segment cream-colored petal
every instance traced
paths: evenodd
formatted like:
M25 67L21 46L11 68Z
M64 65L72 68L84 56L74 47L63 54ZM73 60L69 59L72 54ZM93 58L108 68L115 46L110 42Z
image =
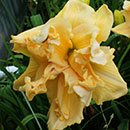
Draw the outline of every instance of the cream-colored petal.
M16 36L11 36L12 38L13 39L9 42L14 43L25 45L26 45L28 40L29 38L31 41L32 37L37 36L39 36L41 32L45 32L44 31L48 34L48 31L47 33L45 26L46 28L47 24L43 24L45 25L41 25L28 30L21 33ZM48 35L44 34L45 35L43 41L48 37L46 36Z
M104 65L108 62L114 58L113 53L114 53L114 49L110 49L109 47L100 47L99 43L96 42L98 41L94 41L92 46L91 49L91 56L90 61L98 64Z
M122 12L125 17L126 23L129 27L130 29L130 9L128 10L123 10ZM129 1L129 3L130 3L130 2ZM130 8L130 7L129 6L129 8Z
M72 28L74 28L81 24L85 23L88 24L93 24L94 22L94 14L95 12L93 8L92 8L88 5L78 0L69 0L65 6L60 12L57 16L58 17L63 17L67 19L69 19L70 23L71 21Z
M90 42L93 36L93 33L98 33L98 29L99 30L94 24L89 24L83 23L85 24L82 24L78 26L73 29L73 33L74 35L72 39L74 47L74 48L79 49L80 49L90 46Z
M103 5L96 11L95 15L95 19L96 19L95 25L99 28L99 32L96 39L98 42L99 43L103 42L101 41L106 41L110 33L113 23L113 16L112 12L108 9L107 5Z
M123 23L117 26L112 29L113 32L116 33L126 36L130 38L130 25L129 27L127 23Z
M124 2L123 9L128 10L130 11L130 1L126 0Z
M122 78L119 73L118 70L113 61L110 62L103 66L103 65L94 64L93 62L92 67L94 71L101 79L104 83L103 87L102 85L101 87L100 82L98 83L96 88L94 89L93 94L93 98L97 104L101 104L102 102L116 99L126 94L128 91L126 83Z
M44 77L49 77L47 78L51 80L54 79L62 72L67 68L68 68L68 66L62 67L58 65L53 63L49 63L47 67L45 68L44 73Z
M82 102L86 105L84 106L89 106L92 98L92 91L86 90L85 88L78 85L76 86L73 87L73 88L76 93L81 97L81 102Z
M65 86L64 76L61 74L59 77L57 84L57 94L54 96L54 94L51 94L56 98L53 98L49 112L49 117L48 124L49 130L61 130L75 123L80 123L83 118L83 114L82 114L84 106L84 104L80 101L80 97L77 94L73 93L69 94L68 91L68 86ZM53 87L53 85L50 85L51 88L50 91L55 92L56 87ZM49 94L48 91L47 93Z
M82 82L84 82L82 78L78 75L76 73L73 69L69 68L67 68L67 69L63 71L64 76L65 80L65 86L66 84L69 88L68 91L69 95L71 93L73 93L73 90L79 97L80 95L80 99L82 103L83 102L87 107L89 105L92 97L92 93L90 89L90 92L87 87L86 89L87 84L84 83L83 85Z
M27 76L26 78L25 76L25 85L19 87L19 91L25 91L26 93L26 95L29 101L31 101L34 97L35 96L38 94L45 93L47 90L45 83L46 83L46 79L43 77L40 78L40 79L33 81L31 81L31 78Z

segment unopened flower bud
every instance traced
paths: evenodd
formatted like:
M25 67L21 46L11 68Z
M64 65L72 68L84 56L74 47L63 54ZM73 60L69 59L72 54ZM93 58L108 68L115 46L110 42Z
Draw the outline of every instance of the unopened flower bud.
M115 25L116 25L120 24L124 22L124 20L123 16L119 10L115 10L114 13L114 21Z
M80 0L80 1L89 5L90 1L91 0Z

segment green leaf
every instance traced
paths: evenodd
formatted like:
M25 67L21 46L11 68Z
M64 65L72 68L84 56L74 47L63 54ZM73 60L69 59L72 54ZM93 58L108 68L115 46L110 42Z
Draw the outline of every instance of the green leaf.
M128 119L125 119L121 120L121 122L118 128L118 130L129 130L129 120Z
M43 22L42 18L40 14L35 15L31 16L31 20L33 27L35 27L43 24Z
M31 114L27 116L21 121L24 126L30 121L33 119L34 119L34 118L33 114ZM47 118L45 115L39 113L35 113L35 116L40 119L46 124ZM19 125L16 129L16 130L20 130L20 129Z
M0 103L0 110L4 111L5 112L9 115L10 115L10 118L11 116L15 123L16 122L18 124L21 129L22 130L28 130L26 128L17 117L12 111L13 110L9 108L11 107L9 107L5 104L4 103Z
M118 107L114 101L112 101L111 104L113 107L113 109L115 113L119 119L120 120L124 119L123 118L119 108Z

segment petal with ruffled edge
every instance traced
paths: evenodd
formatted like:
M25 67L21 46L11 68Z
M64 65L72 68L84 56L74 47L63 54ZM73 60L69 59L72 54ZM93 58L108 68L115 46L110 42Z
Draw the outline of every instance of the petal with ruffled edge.
M88 24L93 24L94 22L94 14L95 12L93 8L86 4L78 0L69 0L65 6L56 17L63 17L67 19L69 19L70 23L71 21L72 28L74 28L81 24L85 23Z
M55 97L52 101L51 106L49 111L49 115L48 126L50 130L54 130L58 129L62 130L63 129L69 125L71 125L75 123L80 123L83 118L83 116L82 112L85 104L80 101L80 97L75 93L68 94L68 86L65 86L65 83L63 75L60 75L58 81L57 85L54 86L57 86L57 92L54 97ZM55 92L56 87L52 86L54 85L54 81L53 83L52 81L53 85L50 85L51 89L50 91Z
M90 53L90 48L83 48L85 49L81 49L76 51L76 50L70 55L69 59L69 63L75 72L82 78L82 82L79 83L86 88L86 89L91 90L95 88L96 86L96 82L99 81L100 81L102 85L102 81L99 78L95 73L93 70L93 69L90 63L90 58L91 54Z
M63 129L69 125L71 125L75 123L80 123L83 118L83 114L82 113L85 106L89 105L92 97L92 92L87 90L83 86L79 85L79 81L82 79L69 67L68 67L56 78L53 80L49 80L47 83L47 95L51 104L51 106L49 112L49 118L48 125L50 130Z
M44 80L42 76L45 68L46 67L48 63L46 58L44 58L43 62L40 63L32 57L31 56L29 64L25 72L16 80L15 79L13 87L15 90L24 91L25 91L27 96L29 100L32 100L32 97L33 97L37 94L40 93L44 93L43 92L45 89L43 84L42 86L42 81ZM35 93L36 93L35 95L34 94ZM34 96L31 96L33 95L34 95ZM34 92L35 91L37 92Z
M117 26L112 29L113 32L116 33L126 36L130 38L130 26L127 26L129 25L125 23L127 22L123 23Z
M98 64L105 65L106 63L114 58L113 53L114 53L114 49L110 49L109 47L100 47L99 42L98 44L96 40L93 40L93 43L91 43L92 45L91 50L91 54L90 61Z
M125 1L123 7L124 10L122 12L125 17L126 21L126 22L130 28L130 1Z
M18 79L14 81L14 86L12 87L16 90L20 90L19 89L20 86L24 85L24 80L26 76L28 76L32 78L32 81L35 77L36 72L39 67L39 63L38 65L37 62L32 58L30 58L29 64L27 69L26 70Z
M69 21L63 18L54 18L50 25L50 27L47 41L42 45L42 49L50 62L52 62L61 66L66 66L68 64L67 61L67 56L69 49L71 49L73 47L72 44L71 40L70 40L72 36L72 29L71 25Z
M93 33L98 33L99 29L94 25L90 24L84 24L86 23L82 24L74 28L73 31L74 36L72 38L73 43L74 47L74 48L79 49L80 49L90 46L90 42L93 37Z
M99 43L103 42L101 41L106 41L110 33L113 23L113 16L112 12L108 9L107 5L104 5L102 6L96 11L95 16L95 21L96 19L95 24L99 29L99 32L96 39L98 42Z
M45 40L46 40L47 36L48 36L49 24L50 23L52 19L50 20L45 24L31 29L30 29L21 33L16 36L13 36L12 34L11 38L12 36L12 40L9 42L14 43L14 46L13 51L19 53L21 53L27 56L31 56L31 55L27 48L28 43L33 42L37 44L37 43L42 42ZM42 35L42 38L37 38L37 36L39 36Z
M124 95L128 92L127 86L125 82L120 75L117 68L112 60L111 62L109 62L105 65L104 66L102 65L92 63L92 67L95 73L103 80L104 84L102 87L100 84L100 82L98 83L96 88L94 89L93 94L93 98L98 105L105 101L113 100L118 98Z

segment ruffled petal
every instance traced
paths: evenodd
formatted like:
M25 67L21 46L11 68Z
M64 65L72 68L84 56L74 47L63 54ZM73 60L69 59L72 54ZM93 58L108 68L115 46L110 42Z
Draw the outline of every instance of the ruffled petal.
M90 61L98 64L104 65L108 62L114 58L113 53L114 53L114 49L110 49L110 47L100 47L99 43L96 42L98 41L94 41L91 49L91 56Z
M30 57L31 55L29 51L28 51L26 46L18 45L19 44L14 44L13 50L14 52L24 54L26 56Z
M105 84L101 86L99 81L99 83L98 83L96 88L94 89L93 94L93 98L97 104L101 104L102 102L116 99L124 95L128 92L127 86L125 82L120 75L117 68L112 60L111 62L110 62L103 66L103 65L96 64L92 63L92 67L94 71L101 79L104 83Z
M90 24L94 23L94 14L95 12L93 8L92 8L88 5L78 0L69 0L65 6L60 12L57 16L58 17L63 17L67 19L69 19L70 23L71 21L72 28L74 28L81 24L86 23L86 24Z
M9 42L14 43L14 46L13 51L19 53L21 53L27 56L31 56L31 55L27 47L29 43L39 44L45 41L48 35L49 28L49 24L52 20L53 19L49 20L46 24L30 29L21 33L16 36L13 36L12 34L11 38L12 36L12 40ZM37 52L36 50L35 52Z
M26 95L29 101L31 101L34 97L35 96L38 94L45 93L47 90L45 83L46 83L46 79L43 77L40 78L40 79L33 81L31 81L31 78L27 76L25 78L25 85L19 87L19 91L25 91L26 93Z
M46 80L43 76L44 70L48 63L46 59L43 59L45 60L41 63L39 63L32 57L31 56L30 61L28 67L24 73L16 80L15 79L13 88L16 90L22 91L26 92L26 97L27 95L28 100L32 100L34 96L41 93L45 93L46 92L46 88L45 84Z
M126 0L124 2L123 9L128 10L130 10L130 1Z
M72 30L70 22L62 18L56 18L51 22L50 26L48 38L46 42L42 45L42 49L50 62L52 62L62 66L66 66L67 64L67 54L70 48L72 48L72 43L70 39L71 39L72 35Z
M90 91L94 89L96 86L96 82L99 82L99 80L102 85L102 82L99 77L99 76L94 73L96 72L94 72L92 67L90 63L90 58L89 60L90 54L89 49L86 49L86 52L84 49L80 49L82 50L75 51L70 55L69 59L69 63L73 69L82 79L79 84L82 86L84 86L84 88Z
M51 90L49 91L55 92L55 90L57 90L57 91L54 96L54 94L50 94L56 98L53 98L49 112L49 115L48 126L50 130L54 130L58 129L61 130L68 126L73 124L76 123L80 123L83 118L83 116L82 112L85 104L80 101L80 97L75 93L74 92L70 94L69 92L68 94L68 86L65 86L65 83L63 74L62 73L59 77L57 84L57 89L56 89L56 85L53 86L53 84L51 85L50 83ZM48 95L49 97L49 92ZM54 83L53 81L52 83Z
M129 25L125 22L126 23L123 23L117 26L112 29L113 32L116 33L126 36L130 38L130 26L127 26Z
M123 10L122 12L125 17L126 23L130 28L130 9L128 10ZM130 2L129 1L129 3L130 3ZM130 7L129 6L129 8L130 8Z
M69 67L65 69L62 74L61 74L53 80L49 80L47 83L47 95L51 104L51 106L49 112L49 116L48 125L50 130L63 129L66 127L75 123L80 123L83 118L83 113L82 115L83 109L84 107L89 105L92 97L92 91L88 91L83 85L82 87L79 83L83 80Z
M26 76L31 77L32 81L33 80L35 79L35 75L40 65L32 58L30 58L30 61L28 66L26 70L18 79L14 81L14 86L12 87L16 90L19 90L19 87L25 84L24 81L24 80Z
M47 26L48 28L48 23L45 24L40 26L38 26L36 27L28 30L21 33L16 36L11 36L12 38L13 39L9 42L14 43L20 44L24 46L27 44L28 39L33 40L34 40L36 39L32 37L37 36L38 36L42 33L43 34L44 31L44 35L42 35L43 38L43 42L47 37L48 33L48 29Z
M73 33L74 35L72 39L74 47L74 48L79 49L80 49L90 46L90 42L93 37L93 33L98 33L98 29L99 30L95 25L89 24L82 24L78 26L73 29Z
M99 29L99 33L98 33L96 41L97 39L98 43L101 43L102 41L106 41L110 33L113 23L113 16L112 12L108 9L107 5L104 5L102 6L96 11L95 16L96 21L95 24Z

